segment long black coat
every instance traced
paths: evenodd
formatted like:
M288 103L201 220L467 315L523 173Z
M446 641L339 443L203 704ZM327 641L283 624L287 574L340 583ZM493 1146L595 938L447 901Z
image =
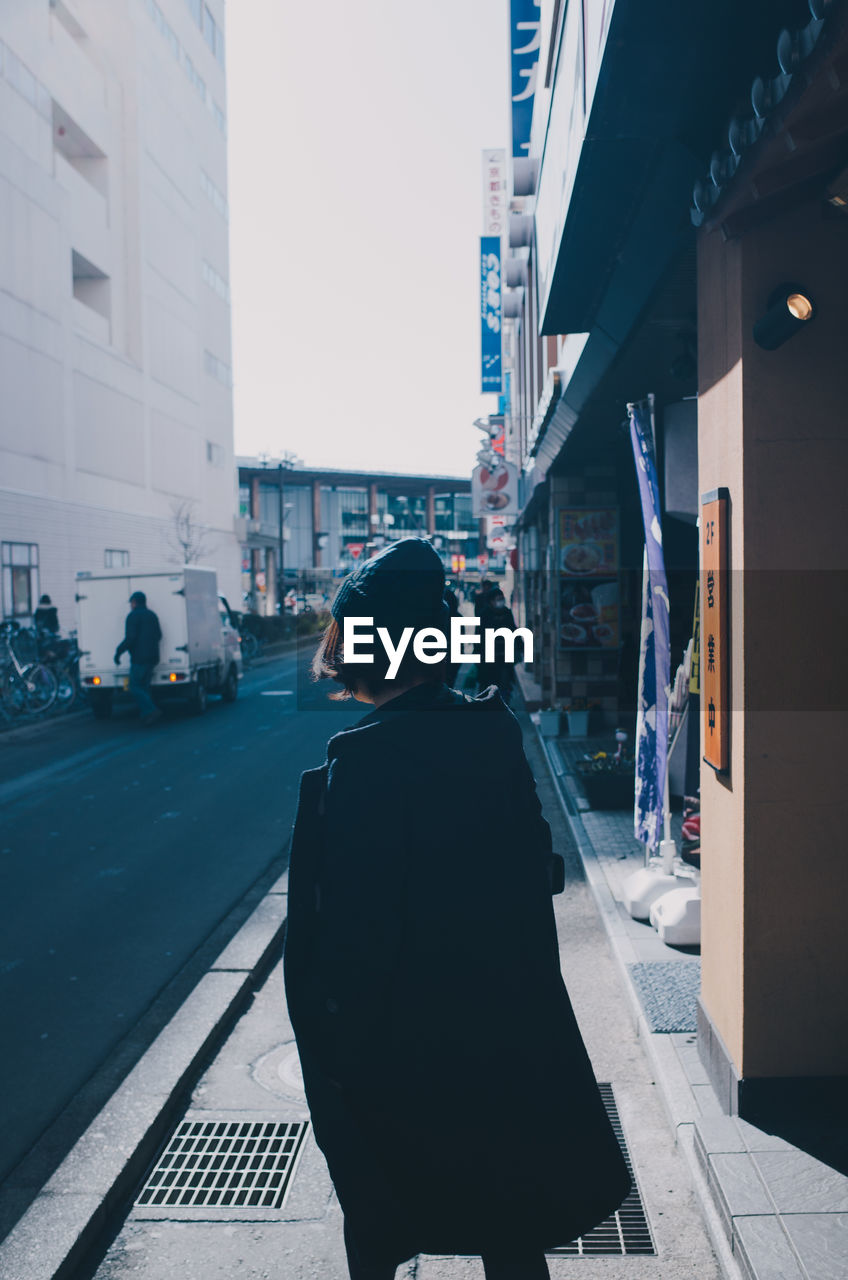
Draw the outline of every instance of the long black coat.
M473 700L439 685L413 689L329 740L327 764L304 774L292 843L285 966L286 990L317 1142L324 1152L340 1201L361 1252L370 1260L398 1263L420 1252L471 1254L563 1245L597 1223L619 1205L629 1190L629 1176L609 1125L561 977L549 879L550 829L543 818L517 723L493 688Z

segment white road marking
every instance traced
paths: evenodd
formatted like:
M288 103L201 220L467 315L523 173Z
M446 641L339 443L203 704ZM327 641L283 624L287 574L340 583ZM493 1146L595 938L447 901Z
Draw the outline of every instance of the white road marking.
M262 690L260 696L273 697L294 696L294 691L290 690Z

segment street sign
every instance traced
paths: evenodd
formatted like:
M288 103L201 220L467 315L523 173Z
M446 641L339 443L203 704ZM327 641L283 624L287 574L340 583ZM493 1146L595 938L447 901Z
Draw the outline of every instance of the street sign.
M478 567L481 572L485 572L488 568L489 558L487 554L479 554L477 558Z
M502 389L502 356L501 337L502 317L501 238L488 236L480 239L481 252L480 265L481 363L481 391L500 393Z
M472 511L475 518L497 513L513 517L519 515L518 488L518 470L515 465L498 459L494 464L489 466L481 464L472 471Z
M501 148L483 150L483 185L484 235L501 237L507 228L507 204L506 151Z
M466 558L464 554L452 554L451 559L451 569L454 574L465 571L466 567Z
M358 559L364 548L364 543L360 542L356 542L352 543L348 543L347 548L353 559Z

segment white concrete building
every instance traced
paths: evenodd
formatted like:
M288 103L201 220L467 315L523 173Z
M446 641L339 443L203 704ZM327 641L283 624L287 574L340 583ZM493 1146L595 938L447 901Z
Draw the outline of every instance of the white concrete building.
M174 539L175 512L181 508L204 533L199 563L216 566L222 591L239 600L239 544L234 527L236 504L231 382L223 0L3 0L0 13L0 525L3 616L28 616L40 591L50 593L64 628L74 625L74 574L114 566L146 571L182 560Z

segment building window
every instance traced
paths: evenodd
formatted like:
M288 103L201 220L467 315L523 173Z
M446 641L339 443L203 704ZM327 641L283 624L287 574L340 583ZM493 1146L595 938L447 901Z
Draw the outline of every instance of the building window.
M395 533L401 534L420 532L426 532L426 500L423 495L412 497L391 494L388 500L388 513L392 518Z
M196 24L200 27L202 27L202 0L187 0L188 7Z
M130 554L128 550L114 549L106 549L104 553L104 568L111 569L128 568L130 563Z
M204 5L203 11L202 30L205 41L222 67L224 66L224 35L222 30L217 24L208 6Z
M204 354L204 368L207 374L213 377L227 387L231 386L232 378L230 366L220 360L212 353L205 349Z
M51 98L46 89L25 64L21 62L11 48L0 41L0 74L12 88L45 118L49 119L51 112Z
M188 53L183 49L183 61L185 71L189 79L194 86L199 96L204 103L206 102L206 87L205 82L196 69Z
M223 447L211 441L206 441L206 456L208 464L218 467L223 465L225 456Z
M97 267L75 250L72 250L72 277L74 298L97 313L106 321L110 320L111 308L111 290L109 277Z
M368 495L366 489L343 488L339 487L338 493L341 533L343 540L351 537L354 541L366 539L370 536L370 526L368 514Z
M240 516L250 518L251 516L251 490L250 485L239 485L239 512Z
M221 134L226 136L226 119L223 110L219 107L217 103L213 102L211 107L214 121Z
M205 283L225 302L229 304L230 298L229 286L226 280L212 267L210 263L204 260L202 264L202 272Z
M39 596L38 576L39 572L38 551L37 544L10 542L3 542L1 551L3 607L4 617L11 618L32 616Z
M226 221L228 220L228 206L226 198L224 195L204 170L201 170L201 188L220 216Z
M456 529L465 530L476 535L479 528L478 518L473 515L471 497L469 493L460 494L458 493L453 496Z

